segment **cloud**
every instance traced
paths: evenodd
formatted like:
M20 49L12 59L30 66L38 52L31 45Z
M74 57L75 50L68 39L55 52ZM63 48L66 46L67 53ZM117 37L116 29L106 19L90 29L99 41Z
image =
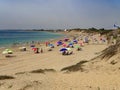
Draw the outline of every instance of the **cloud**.
M117 0L88 0L90 1L86 0L1 0L0 3L0 28L48 28L52 29L63 28L77 28L75 27L84 28L94 27L101 28L108 28L112 26L116 21L118 25L119 23L120 25L120 19L119 21L120 16L120 12L119 11L120 7L118 4Z

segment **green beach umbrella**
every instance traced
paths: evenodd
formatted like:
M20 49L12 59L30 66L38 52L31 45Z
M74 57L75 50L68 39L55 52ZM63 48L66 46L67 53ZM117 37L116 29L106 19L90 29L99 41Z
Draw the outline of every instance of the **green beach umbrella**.
M5 51L9 51L11 49L5 49Z
M9 49L5 49L2 53L3 54L12 54L13 52L13 51Z
M78 45L76 45L75 48L80 48L80 46Z
M70 48L65 48L69 51L72 49Z
M8 52L7 51L3 51L2 54L8 54Z
M13 52L14 51L10 50L9 49L8 54L12 54Z

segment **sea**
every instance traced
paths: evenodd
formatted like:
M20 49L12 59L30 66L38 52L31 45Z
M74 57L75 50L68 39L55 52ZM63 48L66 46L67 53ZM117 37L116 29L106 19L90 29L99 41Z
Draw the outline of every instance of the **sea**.
M32 31L28 30L30 31L26 30L0 30L0 48L3 47L8 47L9 46L22 44L34 42L43 42L49 40L55 39L65 36L62 34L55 33L43 31L34 31L30 30Z

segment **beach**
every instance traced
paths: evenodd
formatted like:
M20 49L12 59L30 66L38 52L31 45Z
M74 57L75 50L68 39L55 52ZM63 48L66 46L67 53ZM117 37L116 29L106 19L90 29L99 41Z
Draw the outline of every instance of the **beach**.
M35 54L31 48L30 46L25 46L27 49L27 51L20 51L17 46L16 48L11 46L11 48L14 52L12 55L12 57L6 58L4 54L0 54L0 75L3 76L5 75L14 77L15 78L11 79L0 80L0 90L119 90L120 86L119 84L120 80L119 77L120 73L118 72L119 70L115 68L111 70L112 64L111 66L108 62L97 60L98 59L92 61L92 59L98 56L99 56L101 51L108 47L108 45L106 44L87 44L87 43L83 46L81 51L77 51L76 48L72 48L73 53L70 55L62 55L59 50L63 47L61 46L54 46L56 47L51 50L53 51L48 51L45 45L45 43L42 43L41 46L36 46L43 49L43 53L39 53ZM83 62L84 64L82 68L84 68L77 71L70 71L62 70L65 68L71 66L75 66L78 62ZM75 36L80 34L82 33L74 32L67 32L63 34L65 34L69 36ZM57 39L51 42L54 44L56 43ZM38 70L35 72L33 71ZM112 70L116 69L115 70L115 71Z

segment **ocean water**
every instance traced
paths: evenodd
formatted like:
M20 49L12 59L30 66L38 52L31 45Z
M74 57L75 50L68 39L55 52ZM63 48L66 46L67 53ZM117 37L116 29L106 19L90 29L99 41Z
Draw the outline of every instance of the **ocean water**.
M39 41L40 42L52 39L54 39L64 36L61 34L54 33L42 31L32 31L18 30L0 30L0 47L4 47L13 45L14 44L18 44L27 43L25 42L31 43L33 41Z

